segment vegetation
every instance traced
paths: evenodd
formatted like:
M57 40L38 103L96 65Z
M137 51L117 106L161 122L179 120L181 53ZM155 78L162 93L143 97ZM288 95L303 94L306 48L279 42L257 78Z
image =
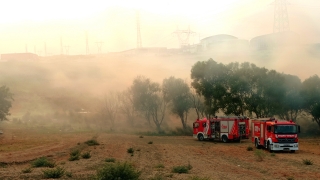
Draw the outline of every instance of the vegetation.
M49 160L45 157L42 157L38 158L31 163L32 167L48 167L53 168L55 165L55 163Z
M247 151L253 151L253 147L249 146L247 147Z
M107 158L106 157L105 162L115 162L116 161L115 158Z
M109 163L105 164L102 168L97 171L96 178L100 180L114 180L123 179L138 180L140 176L141 172L138 171L134 169L134 167L130 164L126 162L122 163Z
M9 88L5 86L1 86L0 89L0 121L7 120L7 116L10 115L9 111L12 106L12 102L10 101L13 101L13 94L11 93Z
M254 152L254 154L256 158L257 161L263 161L266 155L264 151L260 149L256 149Z
M63 168L59 167L53 169L49 169L43 170L43 174L44 178L60 178L65 174L65 170Z
M186 166L176 166L172 168L172 172L175 173L180 173L178 174L184 173L188 173L190 169Z
M308 165L313 165L313 161L312 161L309 159L303 159L303 164Z
M81 156L83 159L87 159L91 158L91 156L90 152L86 152L81 155Z
M128 148L127 151L128 153L133 154L134 153L134 149L132 148Z
M99 145L99 143L94 139L92 139L85 142L85 144L89 145L87 146L92 146Z
M80 150L76 149L74 151L73 149L70 153L69 161L73 161L81 159L80 158Z
M153 141L149 141L148 144L153 144Z
M32 168L30 167L24 169L23 168L22 173L31 173L32 172Z

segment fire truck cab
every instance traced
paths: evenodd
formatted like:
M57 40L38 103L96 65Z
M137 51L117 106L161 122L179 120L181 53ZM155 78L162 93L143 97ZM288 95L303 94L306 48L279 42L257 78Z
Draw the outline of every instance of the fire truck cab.
M193 124L193 137L199 139L197 140L202 141L206 139L213 140L221 140L226 143L226 142L231 141L240 141L242 137L243 138L249 138L249 118L242 116L237 116L233 117L217 117L210 119L205 118L201 119L197 119Z
M295 124L292 120L288 121L284 120L277 120L274 118L269 118L267 119L260 119L252 120L251 124L252 132L252 141L257 149L259 149L262 147L267 149L271 152L276 151L289 151L294 152L299 149L298 138L298 133L300 133L300 126Z

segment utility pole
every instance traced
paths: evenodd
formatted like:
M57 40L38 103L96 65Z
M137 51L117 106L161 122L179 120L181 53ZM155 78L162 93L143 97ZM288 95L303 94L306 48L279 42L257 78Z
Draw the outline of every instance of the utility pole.
M140 31L140 12L138 11L136 11L136 18L137 32L137 49L143 48L142 47L141 33Z
M101 49L103 42L99 41L101 42L96 42L98 49L98 54L102 53L101 52Z
M273 33L281 32L286 31L290 31L289 21L287 9L287 4L286 0L275 0L274 18L274 22Z
M88 37L88 32L86 30L86 55L89 55L89 50Z
M60 55L63 55L63 49L62 36L60 36Z

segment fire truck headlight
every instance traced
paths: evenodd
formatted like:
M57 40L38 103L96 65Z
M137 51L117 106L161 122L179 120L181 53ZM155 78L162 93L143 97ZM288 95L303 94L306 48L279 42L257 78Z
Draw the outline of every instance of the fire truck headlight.
M275 148L279 148L279 144L275 144L273 145Z
M294 144L294 147L298 147L298 144Z

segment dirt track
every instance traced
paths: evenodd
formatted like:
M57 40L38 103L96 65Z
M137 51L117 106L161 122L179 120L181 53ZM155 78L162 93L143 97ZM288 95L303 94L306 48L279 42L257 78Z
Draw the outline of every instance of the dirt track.
M146 136L119 134L94 133L92 132L48 133L19 129L7 129L0 137L0 179L38 179L42 177L42 171L46 168L33 168L32 173L22 173L22 170L30 167L31 161L39 157L44 156L55 161L57 166L63 167L74 176L70 179L89 179L91 175L96 174L96 170L103 165L106 158L112 157L121 162L127 161L133 164L136 169L142 171L141 179L148 179L162 176L163 179L191 179L191 177L199 177L213 179L293 179L320 179L320 139L300 139L300 150L295 153L275 153L274 156L264 150L265 156L262 161L258 161L255 151L247 151L248 146L253 146L249 140L244 140L240 143L225 143L208 141L200 142L192 138L192 136ZM79 148L82 152L90 152L92 156L90 159L81 159L77 161L68 161L70 151L75 148ZM193 168L186 174L178 174L172 172L172 168L176 166L189 165ZM86 146L84 142L94 137L101 144L97 146ZM303 164L303 159L308 159L313 161L313 165L308 166ZM135 151L132 157L127 151L128 148L133 148ZM164 168L156 167L163 164ZM62 179L67 179L66 175Z

